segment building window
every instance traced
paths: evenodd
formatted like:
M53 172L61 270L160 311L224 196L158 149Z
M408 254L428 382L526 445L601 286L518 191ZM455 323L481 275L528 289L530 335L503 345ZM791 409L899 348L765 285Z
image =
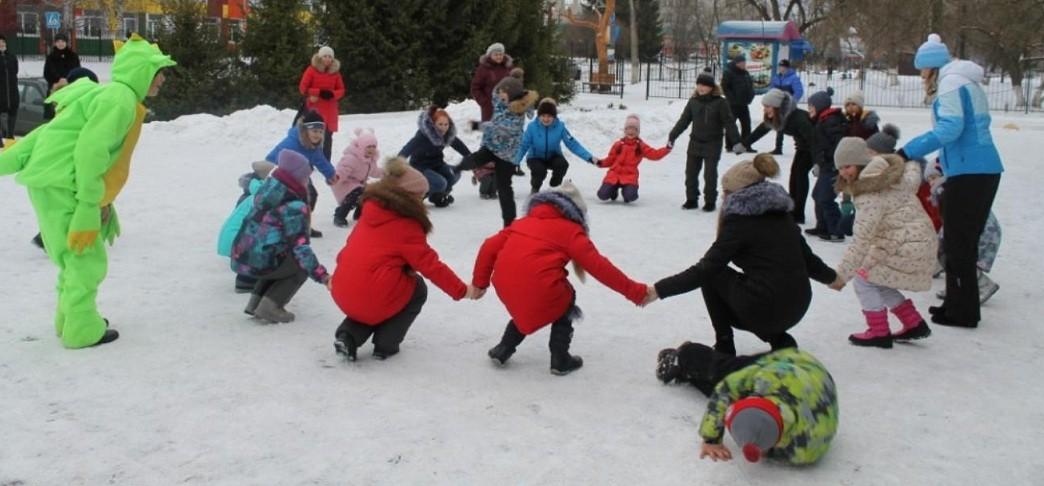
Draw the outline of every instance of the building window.
M208 17L205 22L206 31L215 38L220 38L221 34L221 20L216 17Z
M22 33L26 35L39 35L39 17L37 13L31 12L17 12L18 20L18 24Z
M139 32L138 27L138 18L135 16L126 16L122 19L123 21L122 25L123 33L123 37L128 37L134 33Z
M98 16L84 16L76 19L77 32L78 36L86 38L100 38L104 31L105 22L103 18Z
M151 39L155 39L169 27L169 22L166 16L149 14L147 18L147 36Z
M237 43L241 41L243 37L243 25L242 21L236 20L228 20L228 41L232 42Z

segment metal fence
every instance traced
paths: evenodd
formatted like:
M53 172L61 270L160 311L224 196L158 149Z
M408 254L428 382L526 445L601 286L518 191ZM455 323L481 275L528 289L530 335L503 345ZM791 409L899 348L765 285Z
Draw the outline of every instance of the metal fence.
M835 93L833 97L837 105L841 105L846 97L858 90L863 92L866 107L927 108L923 83L919 75L902 75L879 69L854 69L829 72L824 69L807 68L798 72L805 86L806 96L831 86ZM610 65L610 71L615 77L614 89L604 93L621 96L628 86L645 91L645 98L667 98L684 99L690 97L695 87L697 76L708 67L715 78L720 80L720 67L712 62L698 60L691 62L670 62L642 63L638 74L641 84L631 84L631 63L619 62ZM1018 92L1013 88L1010 77L989 73L983 87L989 101L990 110L1000 112L1044 113L1044 59L1042 62L1029 66ZM588 58L573 58L578 75L577 80L582 82L577 92L601 92L591 88L592 73L597 71L597 60Z

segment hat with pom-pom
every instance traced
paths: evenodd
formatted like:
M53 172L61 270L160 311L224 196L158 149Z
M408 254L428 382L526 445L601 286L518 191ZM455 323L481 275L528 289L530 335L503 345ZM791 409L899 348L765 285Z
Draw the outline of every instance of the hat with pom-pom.
M523 81L517 77L509 76L505 76L495 87L495 91L502 91L508 95L509 100L515 100L521 98L525 92Z
M779 172L779 168L778 164L772 155L765 153L757 155L754 159L741 162L731 167L722 177L722 188L726 191L732 193L762 181L769 177L775 177Z
M782 436L783 428L783 420L778 406L768 399L761 397L747 397L734 402L725 418L726 426L736 443L741 446L745 458L751 462L758 462L763 454L777 444Z
M581 193L571 180L567 180L558 186L550 189L550 191L559 193L565 196L585 215L587 214L587 205Z
M834 94L833 88L827 87L825 91L819 91L810 96L807 103L818 111L816 112L821 112L829 108L833 105L832 95Z
M385 175L383 180L388 180L392 182L400 188L418 197L423 197L429 192L429 183L422 173L411 167L405 159L401 157L390 157L385 164Z
M365 129L358 127L354 129L355 138L352 143L354 145L361 148L365 148L369 146L377 147L377 139L373 130L374 129Z
M925 69L940 68L949 63L951 59L948 47L942 42L941 38L938 34L932 33L928 37L925 43L920 46L915 54L914 65L916 69Z
M866 142L868 149L880 154L890 154L895 153L897 142L900 137L900 132L898 127L892 124L885 124L879 132L869 137Z

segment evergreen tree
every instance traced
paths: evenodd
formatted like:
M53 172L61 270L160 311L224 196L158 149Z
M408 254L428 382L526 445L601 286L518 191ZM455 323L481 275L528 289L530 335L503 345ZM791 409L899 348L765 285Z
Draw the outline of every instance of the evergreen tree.
M232 80L238 75L237 60L220 40L214 25L208 23L204 4L194 0L162 0L163 9L169 20L169 28L157 33L158 44L179 64L164 71L167 79L161 95L148 103L155 116L162 120L171 119L184 114L201 113L226 114L234 108L235 100Z
M489 43L500 42L504 44L508 53L515 59L515 64L525 69L525 85L527 89L534 89L543 96L551 96L563 103L568 101L574 95L574 88L570 66L557 38L559 29L557 24L546 22L545 8L546 4L545 0L504 0L496 3L495 10L491 13L490 22L485 34L486 43L481 43L483 50Z
M655 62L663 44L663 29L661 20L658 0L637 0L638 20L639 58L641 62ZM629 2L625 0L616 2L617 18L621 25L630 25L631 18ZM621 52L626 56L630 53L626 32L620 38L622 51L618 51L618 59ZM629 48L622 48L625 44Z
M254 99L257 104L267 104L280 108L297 108L301 102L301 96L298 90L298 83L314 52L313 45L315 33L308 10L300 0L266 0L262 2L253 2L248 19L248 26L242 44L243 55L250 60L248 70L249 78L241 80L240 92Z

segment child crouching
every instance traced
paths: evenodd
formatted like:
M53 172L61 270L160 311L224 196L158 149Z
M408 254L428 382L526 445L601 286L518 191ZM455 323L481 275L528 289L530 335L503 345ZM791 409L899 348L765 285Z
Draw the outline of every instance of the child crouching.
M382 180L366 187L361 198L363 206L361 218L338 256L338 264L332 280L333 299L347 316L335 332L335 350L349 361L356 361L357 349L372 336L374 345L373 356L382 360L397 353L408 330L419 314L427 298L427 287L421 275L428 278L454 300L477 297L477 292L465 284L440 258L427 242L427 235L433 229L423 200L430 187L423 174L409 166L404 159L396 158L387 162Z
M259 319L275 323L294 321L294 313L286 311L285 307L309 277L321 284L328 285L330 278L326 270L318 261L309 244L310 212L307 185L312 168L304 156L291 150L282 150L278 156L278 166L261 186L253 200L253 206L232 246L231 255L231 266L235 273L258 279L244 312Z
M568 354L573 333L572 321L582 315L575 303L575 291L567 279L566 264L573 260L575 273L583 280L586 272L639 306L643 304L648 292L647 286L632 280L600 254L588 236L586 205L576 187L568 181L557 187L531 196L526 216L485 241L476 259L472 284L481 291L492 284L511 317L500 342L487 353L496 364L505 364L525 337L550 324L551 373L563 376L582 367L582 358Z
M253 198L260 189L264 181L276 165L266 161L259 161L252 164L252 171L242 175L239 179L239 184L243 191L232 214L225 221L221 229L218 242L218 254L226 258L230 257L233 243L243 225L245 219L253 207ZM252 277L236 274L234 289L236 293L251 293L258 280Z
M383 171L377 162L379 155L376 138L372 130L364 130L358 127L354 132L356 137L345 150L336 168L337 180L331 188L339 205L334 213L333 222L336 227L347 227L347 215L357 208L364 187L369 178L378 178L383 177Z

